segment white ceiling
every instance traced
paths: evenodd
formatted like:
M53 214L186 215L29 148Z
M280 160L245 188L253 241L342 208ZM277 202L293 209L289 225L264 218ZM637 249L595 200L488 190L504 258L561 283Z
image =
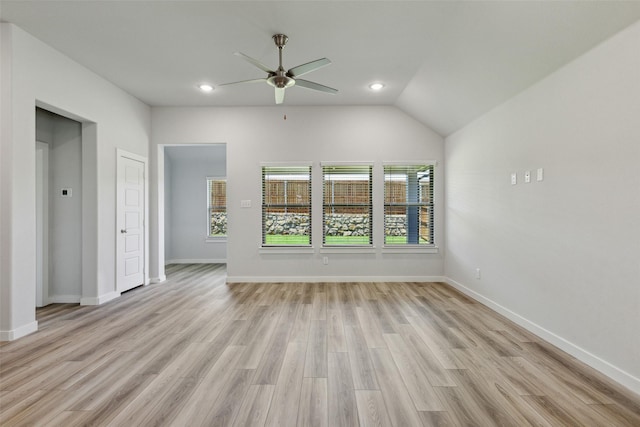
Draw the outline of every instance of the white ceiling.
M277 50L270 37L277 32L290 36L284 52L285 69L323 57L330 58L334 64L308 74L303 78L340 89L336 96L297 87L288 89L284 105L396 105L442 135L448 135L493 108L640 18L640 1L256 1L114 1L0 0L1 20L12 22L152 106L236 106L273 105L273 89L263 83L220 87L208 95L198 92L196 84L207 81L215 85L227 82L264 77L263 73L232 53L240 51L274 68L277 64ZM387 88L375 94L366 87L373 81L385 82Z

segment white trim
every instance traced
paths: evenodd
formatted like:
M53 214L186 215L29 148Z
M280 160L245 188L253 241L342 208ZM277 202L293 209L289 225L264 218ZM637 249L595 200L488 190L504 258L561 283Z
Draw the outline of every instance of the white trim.
M162 276L155 278L150 278L150 284L162 283L163 282L167 280L166 275L162 275Z
M165 265L172 264L226 264L228 260L224 259L173 259L165 261ZM166 281L166 276L165 279Z
M209 243L227 243L227 236L209 236L205 238L204 242L208 244Z
M226 283L255 283L262 282L269 283L292 282L312 283L321 282L413 282L441 282L445 281L445 277L441 276L227 276Z
M50 303L80 303L81 299L81 295L50 295L48 299L49 304Z
M258 250L260 254L315 254L315 249L311 246L287 246L283 245L281 246L276 245L272 246L259 246Z
M319 163L320 167L341 166L375 166L375 161L322 161Z
M36 307L43 307L49 303L49 279L50 275L49 266L49 255L50 251L49 244L49 143L36 140L36 230L37 234L36 245Z
M339 253L346 254L375 254L377 248L374 246L348 245L340 246L337 245L335 246L328 245L330 246L322 246L319 251L319 253L331 253L335 254Z
M438 162L435 160L409 160L407 161L383 161L382 164L384 166L423 166L427 165L438 166Z
M382 247L381 253L400 253L404 254L411 253L422 254L424 253L435 254L439 253L439 247L435 246L425 245L408 244L404 245L388 245Z
M110 292L106 294L101 295L97 297L83 298L80 300L80 304L84 306L87 305L100 305L107 302L120 297L122 293L115 291L114 292Z
M474 291L450 278L445 277L445 282L463 293L495 311L553 345L573 356L584 363L600 372L634 392L640 394L640 378L637 378L562 337L544 328L486 297Z
M20 338L30 334L38 330L38 324L37 320L12 330L4 331L0 331L0 341L12 341Z
M259 162L259 166L262 168L263 167L313 167L314 165L312 161L308 161L294 162L286 161L288 162Z

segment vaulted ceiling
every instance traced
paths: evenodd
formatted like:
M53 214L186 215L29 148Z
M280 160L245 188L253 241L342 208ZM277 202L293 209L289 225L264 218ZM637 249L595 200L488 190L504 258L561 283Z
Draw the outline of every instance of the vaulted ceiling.
M285 69L323 57L330 58L333 64L308 74L303 78L339 89L337 96L297 87L288 88L284 106L305 105L395 105L444 136L448 135L503 102L640 18L640 1L237 1L56 1L1 0L0 5L1 20L13 23L152 106L257 106L274 104L273 88L263 83L217 87L221 83L264 77L264 73L232 54L238 50L276 69L278 61L277 50L271 38L273 34L284 33L290 37L283 54ZM201 82L210 82L217 88L209 94L203 94L196 87ZM376 80L386 85L382 91L373 92L367 86Z

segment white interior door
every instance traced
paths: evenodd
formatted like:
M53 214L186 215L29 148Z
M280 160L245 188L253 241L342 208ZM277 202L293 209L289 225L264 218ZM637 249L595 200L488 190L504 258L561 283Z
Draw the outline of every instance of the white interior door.
M145 252L144 220L145 208L145 163L141 161L128 157L124 153L118 156L117 171L117 291L122 292L143 284L144 280Z

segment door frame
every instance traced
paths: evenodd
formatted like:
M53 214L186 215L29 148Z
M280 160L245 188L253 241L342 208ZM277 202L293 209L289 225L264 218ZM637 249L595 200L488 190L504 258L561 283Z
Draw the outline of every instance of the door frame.
M49 193L49 144L41 141L36 141L36 240L36 307L43 307L49 304Z
M143 163L144 167L144 173L143 198L144 202L143 227L143 254L144 258L143 273L143 285L148 285L149 283L149 171L148 158L119 148L116 151L116 202L115 206L116 214L116 221L114 225L115 253L115 292L120 293L118 283L119 276L118 247L118 240L120 235L119 226L119 215L118 195L121 190L121 186L118 180L118 171L122 164L122 159L125 158L137 161Z

